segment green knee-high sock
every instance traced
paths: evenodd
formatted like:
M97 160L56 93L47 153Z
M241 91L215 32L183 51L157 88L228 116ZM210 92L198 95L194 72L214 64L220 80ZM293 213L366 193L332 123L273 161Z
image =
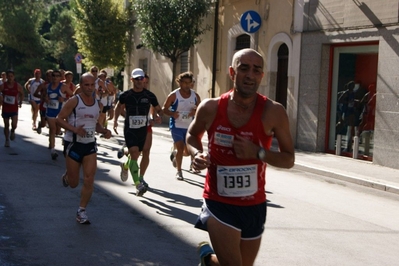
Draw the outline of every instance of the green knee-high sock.
M128 160L129 164L129 168L135 185L138 185L140 182L138 174L139 167L137 161L138 160L134 160L130 159Z
M131 160L129 155L128 158L126 162L124 162L123 167L124 165L124 169L129 169L130 161Z

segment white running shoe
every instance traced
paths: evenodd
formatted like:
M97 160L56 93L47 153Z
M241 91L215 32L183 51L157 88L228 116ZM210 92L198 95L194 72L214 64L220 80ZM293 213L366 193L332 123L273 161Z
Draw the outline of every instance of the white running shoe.
M79 222L81 224L90 224L90 222L87 215L85 210L80 209L80 210L77 211L77 215L76 218L77 222Z
M184 178L182 174L182 171L178 171L176 174L176 176L175 176L177 180L181 181L185 179Z
M123 161L120 165L121 169L120 177L121 177L122 182L126 182L128 178L128 169L125 169Z

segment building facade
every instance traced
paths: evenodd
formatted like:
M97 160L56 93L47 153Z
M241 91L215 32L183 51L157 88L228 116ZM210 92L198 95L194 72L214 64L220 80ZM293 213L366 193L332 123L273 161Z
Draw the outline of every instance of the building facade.
M292 25L294 17L294 0L283 1L275 0L221 0L215 1L213 9L204 22L212 26L212 30L201 36L202 41L185 54L180 60L178 65L179 73L188 70L192 71L195 75L196 81L194 88L202 99L217 96L231 89L232 84L228 75L228 68L231 64L232 57L235 51L244 48L253 48L259 51L265 58L265 77L259 91L271 98L276 99L286 107L289 114L292 132L292 136L296 135L296 115L298 96L299 72L300 57L299 56L300 34L292 34ZM128 60L125 70L125 90L129 85L129 72L136 67L142 67L150 76L150 88L157 96L160 102L164 101L170 92L170 88L172 73L172 64L168 59L145 48L144 46L131 52L131 56ZM259 20L254 21L259 24L255 32L248 32L242 26L240 20L244 13L250 10L256 12L259 16ZM140 44L140 33L136 32L134 39L135 44ZM248 23L254 23L253 20L247 20Z
M180 58L176 74L189 70L195 74L196 82L194 88L202 99L219 95L229 90L232 85L228 75L228 70L234 52L240 49L250 47L260 52L265 57L265 76L259 90L263 94L281 103L286 108L296 149L313 152L326 152L358 159L366 159L388 167L399 168L394 161L399 151L399 145L395 141L399 136L398 128L399 120L398 81L399 55L398 0L365 0L361 1L355 0L218 0L205 22L214 28L201 37L202 41ZM142 68L150 75L150 88L157 96L161 104L170 92L172 73L172 64L168 59L145 48L135 45L139 47L132 52L125 69L125 89L130 85L128 80L130 71L137 66ZM247 18L248 10L259 15L259 19L248 18L243 26L242 18ZM135 32L135 44L140 44L140 32ZM252 32L248 31L251 27L257 31Z
M303 26L293 30L302 32L298 108L298 124L295 147L309 151L329 152L358 159L368 159L377 164L399 169L396 158L399 154L399 146L396 141L399 137L399 102L398 98L399 42L398 1L392 0L375 1L371 0L305 0L301 6L303 16Z

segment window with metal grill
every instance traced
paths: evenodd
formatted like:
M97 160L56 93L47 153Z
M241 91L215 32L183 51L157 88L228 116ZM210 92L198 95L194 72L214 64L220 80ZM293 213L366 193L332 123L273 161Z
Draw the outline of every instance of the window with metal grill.
M238 50L236 51L246 48L250 48L250 36L246 34L242 34L236 38L236 46L235 50Z
M180 56L180 73L182 73L188 71L189 71L189 52L187 51L183 53Z

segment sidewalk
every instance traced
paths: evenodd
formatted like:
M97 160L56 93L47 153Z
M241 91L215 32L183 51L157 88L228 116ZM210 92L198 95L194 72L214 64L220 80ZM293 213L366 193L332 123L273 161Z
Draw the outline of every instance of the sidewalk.
M357 184L392 193L399 194L399 170L373 164L372 162L359 160L330 154L306 152L298 150L296 150L295 164L294 169L308 172ZM153 133L156 135L167 138L172 138L166 124L153 126ZM203 140L204 148L207 144L207 137L205 133Z

